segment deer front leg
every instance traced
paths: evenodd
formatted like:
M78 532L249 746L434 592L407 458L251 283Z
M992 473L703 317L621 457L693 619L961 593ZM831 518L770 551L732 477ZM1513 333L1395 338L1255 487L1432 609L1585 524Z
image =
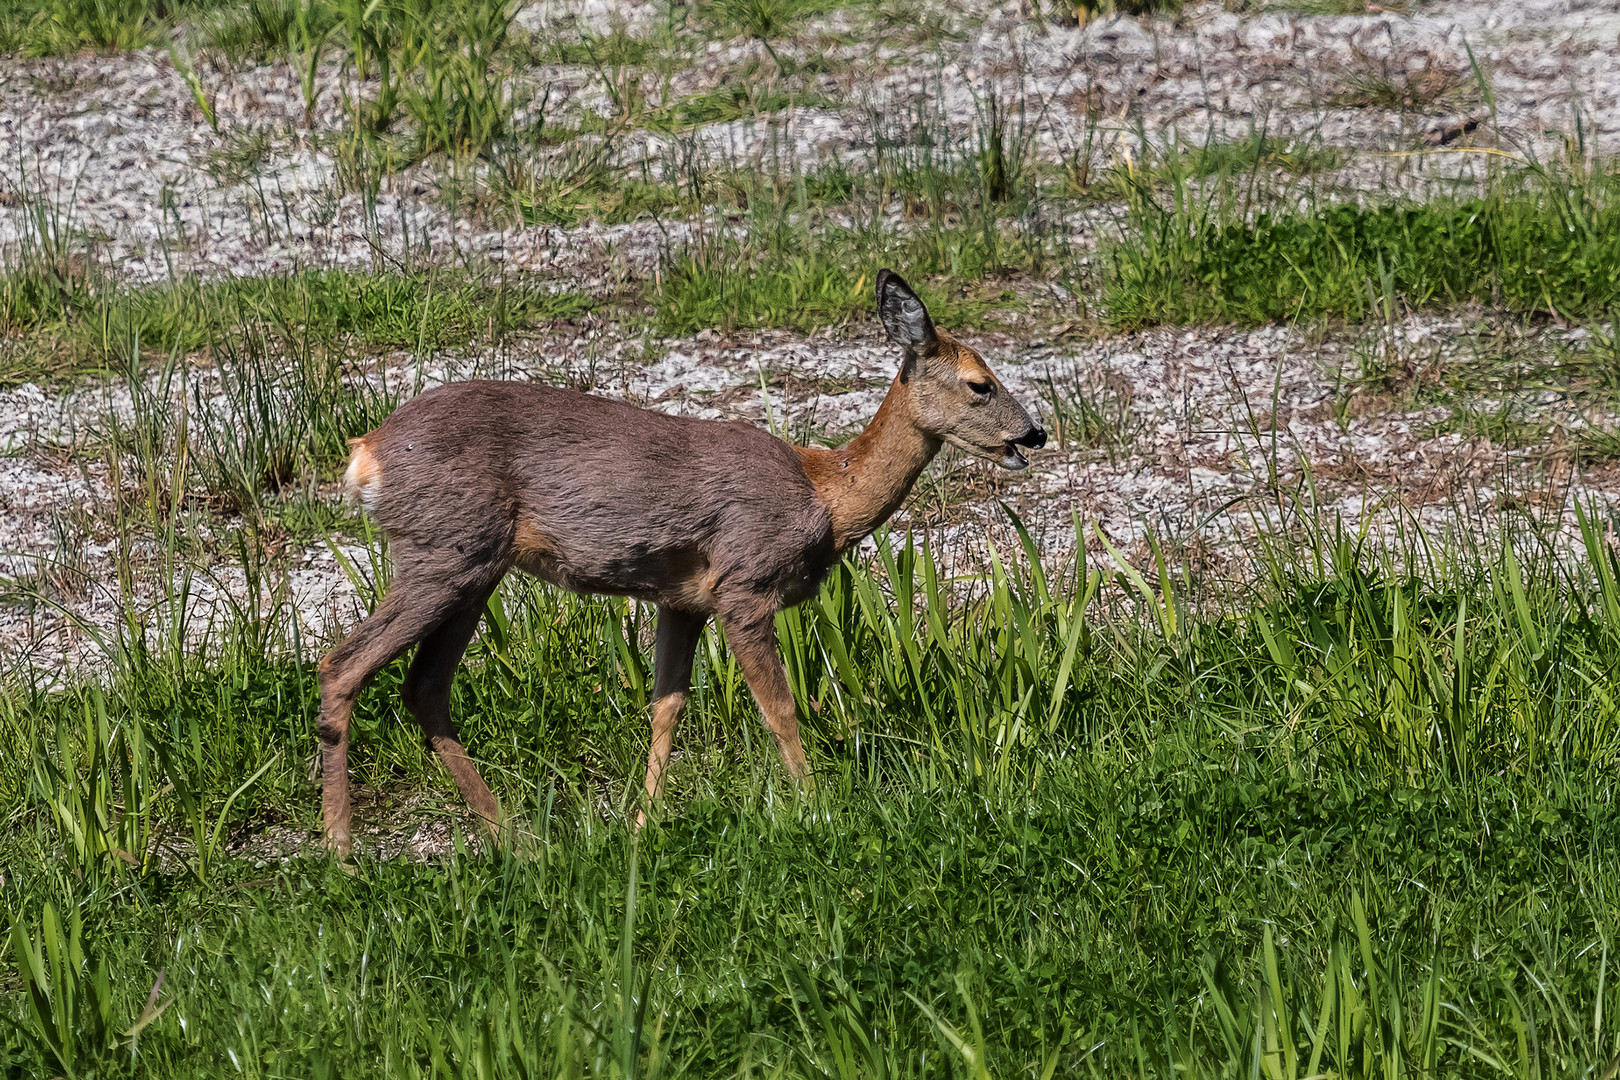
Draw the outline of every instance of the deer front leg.
M725 627L730 645L760 708L766 724L776 740L785 765L804 793L808 793L811 778L800 736L795 702L787 680L786 670L777 648L773 606L752 605L740 612L734 611L725 618Z
M689 694L694 652L707 617L660 606L658 615L655 649L655 678L651 744L646 779L647 806L653 806L659 799L675 730ZM638 829L646 823L646 808L638 813L636 824Z

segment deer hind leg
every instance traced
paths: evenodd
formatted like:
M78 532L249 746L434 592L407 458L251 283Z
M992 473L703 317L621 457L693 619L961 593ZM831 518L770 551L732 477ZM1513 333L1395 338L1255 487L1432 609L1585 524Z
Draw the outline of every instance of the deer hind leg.
M763 715L766 725L776 739L784 764L803 790L809 790L810 774L800 736L795 702L787 680L785 666L778 652L774 620L774 607L760 604L735 611L724 621L728 640Z
M675 730L689 695L694 651L708 617L660 606L658 616L655 651L655 679L651 742L646 779L647 804L651 806L659 799ZM637 816L637 829L645 824L647 812L644 808Z
M501 815L499 804L461 743L448 708L452 685L459 663L483 613L487 593L445 619L422 640L402 687L402 700L421 728L430 747L438 754L470 808L493 834L498 837Z
M382 603L321 661L319 668L321 702L317 732L322 744L323 817L328 847L344 857L350 853L352 842L347 754L350 722L357 697L370 677L423 638L457 606L465 595L446 585L421 581L411 582L397 579Z

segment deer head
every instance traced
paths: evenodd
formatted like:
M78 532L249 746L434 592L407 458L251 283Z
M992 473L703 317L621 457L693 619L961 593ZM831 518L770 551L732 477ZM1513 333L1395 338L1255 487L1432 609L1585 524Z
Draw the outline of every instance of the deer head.
M898 275L885 268L878 273L876 284L878 313L889 339L906 350L899 380L907 386L911 421L926 434L1012 470L1023 470L1029 463L1022 450L1044 447L1046 435L1003 385L978 352L936 328L923 302Z

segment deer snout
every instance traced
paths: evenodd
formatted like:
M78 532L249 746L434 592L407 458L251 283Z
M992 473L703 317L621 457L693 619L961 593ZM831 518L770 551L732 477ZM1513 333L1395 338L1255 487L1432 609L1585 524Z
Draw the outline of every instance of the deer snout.
M1029 429L1024 435L1010 441L1016 446L1026 447L1030 449L1041 449L1046 445L1047 434L1044 429L1032 423Z

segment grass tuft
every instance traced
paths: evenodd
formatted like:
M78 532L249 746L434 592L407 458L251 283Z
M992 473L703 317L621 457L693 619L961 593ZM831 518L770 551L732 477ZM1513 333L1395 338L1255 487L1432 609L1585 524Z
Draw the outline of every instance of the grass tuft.
M1431 55L1418 70L1392 71L1389 61L1364 62L1362 69L1347 76L1341 88L1329 102L1333 107L1381 109L1396 112L1427 112L1458 96L1469 87L1466 70L1435 64Z
M1605 315L1620 299L1620 176L1601 171L1572 184L1540 171L1519 183L1503 179L1483 198L1410 205L1333 205L1302 211L1262 212L1248 220L1240 206L1178 194L1167 201L1144 191L1132 202L1124 240L1109 250L1105 300L1111 321L1122 327L1205 321L1254 323L1325 316L1355 318L1374 309L1387 294L1411 308L1476 301L1514 311L1580 318Z
M988 243L977 229L923 230L897 237L831 226L814 229L784 219L759 224L740 238L729 233L703 236L667 254L657 277L645 293L661 332L681 335L710 327L726 331L769 326L807 331L865 320L872 313L870 267L891 263L904 266L941 325L966 328L993 320L995 311L1016 309L1021 304L1015 294L987 279L1007 269L999 237ZM959 281L981 279L978 288L937 289L927 278L947 275Z
M337 7L322 0L249 0L245 5L222 8L203 21L202 38L208 47L231 57L245 57L261 63L298 55L312 42L324 42L341 23Z
M1237 176L1256 170L1277 169L1298 176L1333 170L1345 163L1346 155L1343 150L1305 138L1286 139L1257 130L1245 139L1209 142L1190 152L1185 166L1188 177Z
M97 366L114 344L136 339L148 353L188 353L232 339L246 327L266 328L290 340L338 343L368 349L447 347L481 337L495 339L523 327L581 315L595 306L589 298L573 293L551 293L539 286L517 281L494 281L447 272L418 275L390 274L367 275L334 270L208 283L189 280L152 288L124 288L106 281L83 261L57 267L36 263L0 277L0 329L33 337L42 357L73 366Z

